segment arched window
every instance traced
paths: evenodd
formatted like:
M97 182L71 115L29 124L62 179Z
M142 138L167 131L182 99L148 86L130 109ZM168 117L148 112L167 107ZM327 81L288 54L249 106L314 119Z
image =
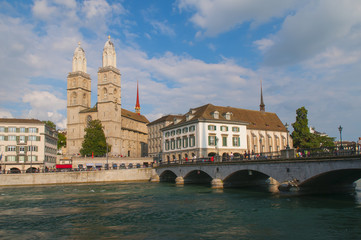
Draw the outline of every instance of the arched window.
M83 87L86 88L87 88L87 84L85 78L83 81Z
M76 85L76 79L73 79L72 84L73 87L77 86Z
M103 88L103 99L107 99L108 95L108 92L106 88Z
M87 118L87 126L88 128L91 120L92 122L92 118L91 115L88 115Z
M82 101L83 105L87 105L87 100L86 95L84 92Z
M113 94L113 95L116 100L117 96L117 89L114 89Z
M107 80L107 74L104 74L104 76L103 81L106 82Z
M71 103L72 105L76 105L77 103L77 96L76 92L73 92L72 95L71 99Z

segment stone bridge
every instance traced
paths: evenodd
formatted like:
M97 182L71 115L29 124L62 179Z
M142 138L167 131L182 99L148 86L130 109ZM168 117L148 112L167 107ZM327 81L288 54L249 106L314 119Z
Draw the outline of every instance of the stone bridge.
M161 181L176 182L176 184L199 183L211 183L212 188L235 187L240 187L260 185L264 185L271 182L276 184L280 190L306 190L310 189L317 190L323 190L327 189L332 190L343 189L352 187L354 182L361 178L361 155L354 155L352 156L317 158L303 158L271 160L253 160L233 162L217 162L174 164L167 164L156 167L156 171L158 175L152 178Z

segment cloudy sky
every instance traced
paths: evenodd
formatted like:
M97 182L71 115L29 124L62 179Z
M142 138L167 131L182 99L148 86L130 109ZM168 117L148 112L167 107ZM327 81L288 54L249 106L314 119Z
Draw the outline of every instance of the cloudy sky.
M53 121L61 128L66 128L66 88L67 74L71 71L73 54L79 40L86 53L89 73L92 79L92 106L96 103L97 70L101 65L102 50L109 34L116 47L117 65L122 75L122 106L133 112L136 98L136 82L139 80L141 112L151 121L165 114L184 113L190 109L209 103L216 105L258 110L260 102L260 81L263 81L263 93L267 111L277 113L283 123L295 123L296 109L305 106L308 111L309 125L339 139L338 125L343 125L343 140L356 140L361 134L361 1L312 0L172 0L125 0L121 1L101 0L64 0L6 1L0 0L0 117L33 118Z

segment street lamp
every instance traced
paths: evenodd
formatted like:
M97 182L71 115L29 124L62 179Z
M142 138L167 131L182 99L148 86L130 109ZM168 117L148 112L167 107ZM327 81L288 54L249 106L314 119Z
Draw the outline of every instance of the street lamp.
M109 168L108 161L108 145L106 141L106 163L107 161L106 166L106 170L110 169Z
M289 126L286 122L285 126L287 131L287 144L286 149L290 149L289 144L289 135L288 137L289 133L288 128Z
M340 149L342 150L343 149L342 142L342 129L343 129L341 125L340 125L338 129L340 133L340 145L341 143Z
M217 138L219 137L215 136L215 143L216 153L217 151L216 156L216 161L218 161L219 155L219 149L217 144L219 139Z

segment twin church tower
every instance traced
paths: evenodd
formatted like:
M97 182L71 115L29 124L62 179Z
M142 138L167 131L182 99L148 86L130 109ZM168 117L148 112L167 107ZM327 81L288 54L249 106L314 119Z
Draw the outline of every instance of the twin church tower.
M146 124L149 122L140 112L139 98L137 85L137 92L136 113L121 108L121 75L119 70L116 66L116 55L115 48L109 37L104 46L102 58L102 66L98 71L97 94L97 102L94 107L91 107L91 80L90 76L87 72L87 61L85 55L85 51L79 45L74 52L72 64L72 72L69 73L67 79L67 150L69 155L75 155L79 154L84 139L85 131L88 122L96 119L100 120L104 128L107 143L111 145L111 155L118 156L140 157L147 155L147 138L148 132Z

